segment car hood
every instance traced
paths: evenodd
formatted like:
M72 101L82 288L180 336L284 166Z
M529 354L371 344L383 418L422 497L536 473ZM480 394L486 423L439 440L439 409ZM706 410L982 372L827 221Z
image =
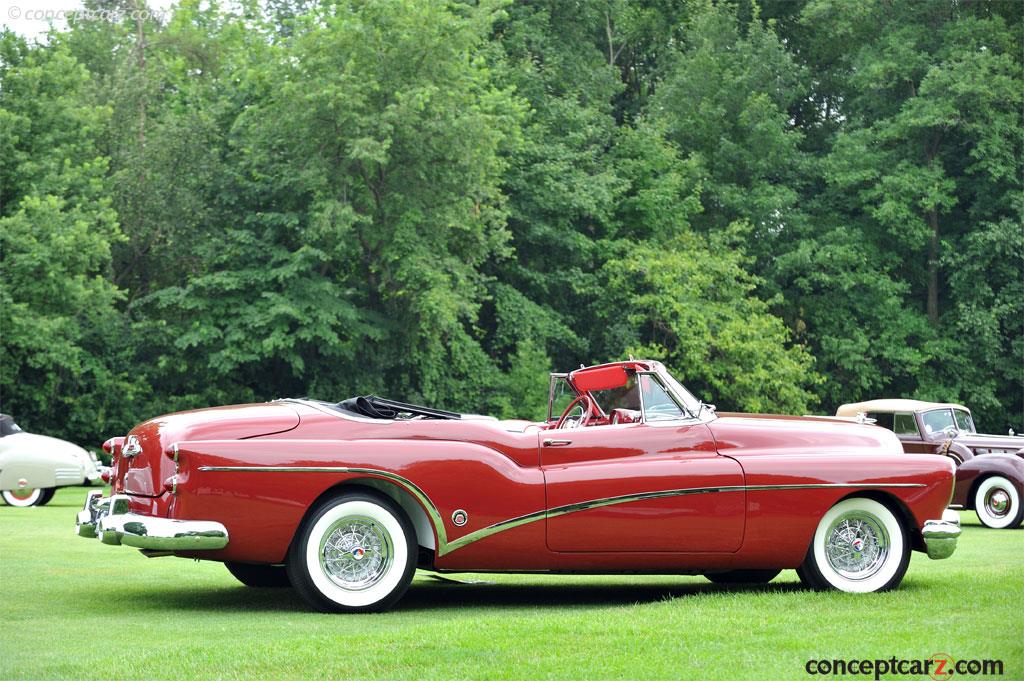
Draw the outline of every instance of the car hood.
M708 423L720 452L731 456L764 454L782 451L787 454L870 453L902 454L903 449L899 440L892 432L877 426L830 418L725 413Z
M1018 435L1013 436L989 434L962 433L956 436L952 441L971 448L976 448L1006 450L1012 453L1024 448L1024 436Z

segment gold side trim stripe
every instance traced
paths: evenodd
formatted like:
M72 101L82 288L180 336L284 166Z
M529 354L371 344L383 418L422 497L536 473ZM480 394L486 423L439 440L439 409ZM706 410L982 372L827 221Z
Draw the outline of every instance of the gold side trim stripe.
M543 519L556 517L580 511L637 501L661 498L702 494L790 489L816 489L833 488L856 489L901 488L924 488L924 483L802 483L796 484L720 486L664 490L630 494L590 500L541 510L499 522L449 541L441 514L426 494L414 483L406 478L384 470L338 466L202 466L197 470L205 472L302 472L358 474L369 474L385 478L401 484L422 504L434 526L438 542L437 555L441 556L495 534Z

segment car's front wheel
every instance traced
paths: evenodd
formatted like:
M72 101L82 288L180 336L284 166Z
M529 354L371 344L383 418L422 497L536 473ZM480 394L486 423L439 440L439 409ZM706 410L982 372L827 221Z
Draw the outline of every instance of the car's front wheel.
M225 562L225 567L238 581L247 586L261 588L275 588L291 586L285 567L272 565L231 562Z
M817 590L837 590L849 592L874 592L892 589L899 585L909 565L910 547L905 529L893 512L880 502L866 498L850 498L839 502L826 512L819 523L803 563L797 571L802 583Z
M22 488L24 489L6 490L2 492L2 497L5 503L11 506L19 507L40 506L44 505L52 499L55 491L53 488Z
M383 610L394 604L406 591L416 570L417 545L412 525L400 508L388 499L362 492L340 494L319 504L302 524L289 550L287 572L296 591L313 607L324 612L367 612Z
M1024 508L1021 504L1018 491L1011 481L1001 476L992 476L983 480L975 492L974 505L976 513L981 523L989 528L1002 529L1009 529L1019 527L1024 519Z

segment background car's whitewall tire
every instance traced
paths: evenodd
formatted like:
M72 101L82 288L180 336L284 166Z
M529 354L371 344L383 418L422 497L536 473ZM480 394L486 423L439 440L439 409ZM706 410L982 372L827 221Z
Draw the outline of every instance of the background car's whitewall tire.
M3 499L8 505L18 507L28 507L45 503L44 499L46 490L39 488L24 488L13 490L3 490L2 495ZM46 497L46 501L50 500Z
M341 494L320 504L302 524L290 549L287 570L292 584L302 597L317 609L330 612L367 612L385 609L397 601L407 589L415 571L418 549L412 524L401 509L388 499L368 493L355 492Z
M849 592L876 592L895 588L901 581L909 564L910 547L905 529L894 513L883 504L872 499L858 497L842 500L826 512L819 523L804 562L797 572L804 584L820 590L832 589Z
M981 523L989 528L1002 529L1008 529L1020 526L1024 517L1024 507L1022 507L1018 491L1009 479L1001 476L992 476L983 480L976 490L974 497L974 505L975 511Z

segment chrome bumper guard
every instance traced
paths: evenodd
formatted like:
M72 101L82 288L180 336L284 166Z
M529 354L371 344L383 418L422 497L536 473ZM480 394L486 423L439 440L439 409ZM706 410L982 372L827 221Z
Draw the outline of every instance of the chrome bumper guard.
M99 538L102 543L112 545L125 545L141 549L161 551L190 551L223 549L228 543L228 532L222 524L214 521L188 521L159 518L129 513L129 497L125 495L114 495L105 499L100 491L89 491L83 510L78 513L76 524L78 537Z
M943 512L941 520L929 520L924 523L922 534L928 557L932 559L944 559L952 555L956 548L957 540L961 533L959 514L951 509L947 509Z

